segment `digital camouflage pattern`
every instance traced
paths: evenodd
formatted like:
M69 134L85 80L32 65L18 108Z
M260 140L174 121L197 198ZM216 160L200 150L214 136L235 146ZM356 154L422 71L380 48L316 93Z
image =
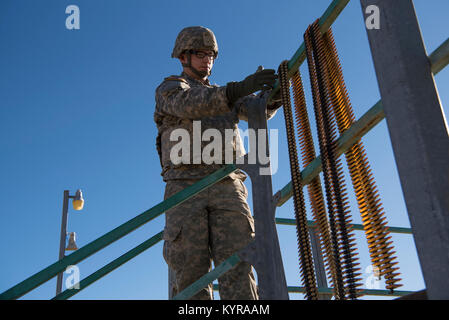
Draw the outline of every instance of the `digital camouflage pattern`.
M204 190L180 205L166 212L166 226L163 233L164 245L163 252L164 258L176 276L173 291L174 296L211 270L211 257L216 267L237 251L245 246L254 239L254 222L247 201L248 191L240 179L225 178L209 188ZM256 283L251 265L245 262L241 262L218 279L220 299L227 299L254 300L258 298ZM172 180L167 183L164 199L166 199L198 181L196 180ZM213 298L212 291L212 286L208 286L191 298L197 300L209 300Z
M226 87L220 87L216 85L205 84L182 73L181 76L173 76L166 78L156 90L156 106L154 114L154 120L158 129L158 136L156 140L156 144L160 157L162 168L162 174L164 181L176 179L202 179L224 166L225 147L232 148L225 140L225 129L232 129L236 131L232 141L233 158L243 155L245 151L241 137L238 131L238 124L240 120L248 121L247 107L252 99L259 99L261 94L259 96L251 95L241 98L230 108L226 94ZM218 129L222 137L222 152L223 158L221 163L213 164L194 164L193 153L193 120L201 120L201 133L210 128ZM172 131L181 128L187 130L190 134L190 164L173 164L170 158L170 152L173 146L179 143L179 141L169 141ZM267 107L267 119L272 118L281 104L277 103ZM245 180L247 175L238 169L233 175ZM201 141L201 150L211 142ZM264 91L263 95L268 95L270 91Z
M210 50L214 51L217 56L218 54L218 45L214 33L209 29L204 27L198 26L194 26L185 28L178 34L172 54L172 58L179 58L182 53L187 50L191 50L200 49Z
M243 182L246 178L245 172L238 170L231 175L188 200L166 212L166 223L163 235L164 243L163 255L165 260L174 273L175 283L173 296L180 292L210 270L212 258L216 266L254 239L254 222L247 201L248 192ZM158 130L157 145L161 160L163 180L167 182L164 199L166 199L221 168L225 164L173 164L170 159L170 149L177 141L171 142L169 137L172 131L179 128L187 130L193 140L193 120L201 120L201 134L209 128L217 129L225 137L225 129L238 129L239 120L248 120L248 105L251 99L258 99L269 92L244 97L238 100L233 106L229 105L226 94L226 87L221 87L196 80L183 73L179 76L172 76L165 79L156 90L156 105L154 117ZM258 298L256 283L251 265L242 262L219 278L219 293L221 299L233 299L252 300ZM235 156L244 150L238 130L230 143ZM212 299L212 288L209 286L197 293L192 299ZM267 107L267 118L272 118L280 104L276 103ZM226 146L223 140L223 156ZM209 142L202 142L202 147ZM192 148L189 155L193 155ZM194 146L191 140L190 147Z

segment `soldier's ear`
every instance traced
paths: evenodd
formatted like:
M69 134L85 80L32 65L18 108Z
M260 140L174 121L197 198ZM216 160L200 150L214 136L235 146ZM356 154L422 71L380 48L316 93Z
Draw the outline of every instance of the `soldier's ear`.
M184 53L180 55L179 58L179 59L182 64L187 63L187 59Z

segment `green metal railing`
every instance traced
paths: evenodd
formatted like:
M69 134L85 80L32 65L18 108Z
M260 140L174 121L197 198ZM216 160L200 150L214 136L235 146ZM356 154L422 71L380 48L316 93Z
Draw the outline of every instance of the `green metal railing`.
M162 240L162 231L157 234L113 261L84 279L79 284L79 289L67 289L52 299L55 300L64 300L71 297L101 278L119 267L136 256L153 246ZM182 299L191 295L191 291L194 294L232 268L240 262L240 257L236 254L229 258L221 265L215 268L212 272L207 274L188 291L175 299ZM390 232L395 233L412 234L411 228L387 227ZM276 218L276 223L282 225L296 225L295 219L281 218ZM353 224L351 227L355 230L364 230L363 225L357 224ZM315 226L315 221L309 220L307 226L311 228ZM396 291L395 295L404 295L404 292L411 293L407 291ZM386 295L391 295L389 291L383 290L382 292ZM291 292L304 292L302 291L288 291Z
M174 297L173 300L182 300L190 298L210 283L211 283L238 264L241 260L238 254L234 254L210 272L204 275L199 279ZM413 293L413 291L399 291L395 290L393 293L387 290L362 289L359 294L364 295L387 296L401 296ZM411 228L393 227L387 226L388 230L393 233L412 234ZM296 219L280 218L276 218L276 224L296 226ZM288 292L297 293L304 293L305 289L302 287L294 287L288 286ZM318 288L318 293L333 295L332 288ZM353 224L349 226L355 230L363 231L364 229L362 224ZM315 227L315 222L311 220L308 220L308 227L311 228ZM214 284L214 290L218 289Z
M68 266L76 264L159 216L169 209L178 205L223 179L233 172L238 169L234 163L226 166L137 216L67 256L0 294L0 299L17 299L65 270ZM162 240L162 231L98 270L79 282L79 289L67 289L52 299L67 299L133 258ZM384 115L381 100L374 105L365 114L338 138L338 148L339 156L343 153L383 119ZM235 254L177 295L174 299L187 299L240 262L239 254ZM350 0L334 0L320 19L321 32L325 33L345 7ZM449 64L449 38L436 50L429 57L433 73L436 74ZM307 184L321 172L321 160L319 156L301 172L303 186ZM289 77L291 77L305 60L305 49L303 43L289 61ZM292 186L290 182L276 193L277 197L277 206L282 206L292 195ZM381 295L394 296L385 290L372 290L364 289L363 293L369 295ZM391 232L412 234L410 228L388 227ZM291 225L295 223L293 219L276 218L276 223L280 224ZM288 287L288 292L303 292L303 287ZM331 288L320 288L318 293L331 294ZM394 295L398 296L412 293L408 291L395 291ZM353 224L352 227L356 230L364 230L362 225ZM280 89L277 83L271 95L272 96ZM314 221L309 221L309 228L314 225Z
M0 299L16 299L37 287L63 271L67 266L76 264L138 228L148 222L154 219L169 209L174 207L189 199L198 193L224 178L238 169L233 163L220 169L191 186L185 189L118 227L67 256L2 293Z
M56 296L51 300L65 300L76 294L90 285L103 277L119 267L125 263L156 244L162 240L163 230L157 234L124 254L118 258L98 270L79 282L79 289L67 289Z
M395 233L406 234L412 234L412 228L396 227L386 226L389 232ZM296 221L295 219L283 218L276 218L276 223L282 225L290 225L294 226L296 225ZM349 227L355 230L359 231L363 231L364 229L362 224L353 224L349 225ZM310 228L315 227L316 223L312 220L308 220L308 227Z

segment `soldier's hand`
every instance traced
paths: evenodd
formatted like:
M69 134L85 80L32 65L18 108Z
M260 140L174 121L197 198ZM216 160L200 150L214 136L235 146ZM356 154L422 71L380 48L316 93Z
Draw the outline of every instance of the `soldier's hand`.
M275 70L271 69L266 69L260 68L255 73L249 76L242 82L248 87L248 91L252 91L249 94L257 91L262 89L266 89L273 88L276 80L279 77L275 74Z
M247 77L242 81L238 82L231 82L227 84L227 89L226 91L228 99L230 103L234 103L238 99L245 96L260 90L265 89L273 88L278 77L274 69L264 69L260 65L258 69L254 74L252 74Z

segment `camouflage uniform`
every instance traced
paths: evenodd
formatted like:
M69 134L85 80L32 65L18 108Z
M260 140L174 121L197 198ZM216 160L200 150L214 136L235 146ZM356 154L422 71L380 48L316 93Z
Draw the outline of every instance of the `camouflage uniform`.
M166 224L163 235L164 243L163 255L167 263L175 273L175 294L181 291L210 270L212 258L216 266L254 239L254 222L247 201L248 192L243 182L246 178L246 174L238 170L231 175L176 207L166 212ZM247 106L250 99L260 98L253 95L239 99L232 110L229 108L224 87L206 85L182 72L181 76L173 76L166 78L156 91L156 107L154 118L159 132L158 139L163 169L161 174L167 183L164 198L168 198L221 168L224 164L182 164L174 165L170 160L170 149L176 142L170 141L170 132L181 127L192 134L194 120L201 120L201 132L209 128L216 128L224 135L224 129L237 129L240 120L247 120ZM252 267L248 263L242 262L218 279L220 299L244 299L249 300L258 298ZM212 288L209 286L200 291L191 299L212 299ZM238 150L241 139L237 130L233 140L234 157L238 155ZM277 105L267 111L267 117L271 118L276 112Z
M211 257L216 267L238 250L247 245L254 237L254 222L247 200L248 193L243 181L247 178L244 172L237 170L229 176L174 208L165 212L166 224L163 235L164 242L163 257L176 276L173 295L177 294L209 271L211 267ZM259 99L259 96L252 95L241 98L233 106L229 106L226 94L226 88L201 82L183 73L179 76L171 76L165 79L156 90L156 106L154 117L158 129L157 146L161 161L163 181L167 181L164 198L166 199L223 167L226 145L222 140L223 162L211 164L200 163L193 164L193 120L201 121L201 133L210 128L217 129L225 138L225 129L232 129L236 130L231 143L234 159L243 153L244 148L238 130L238 120L248 120L247 107L251 99ZM253 300L258 298L256 283L251 265L243 261L218 279L220 298L224 300L231 299ZM179 141L170 141L171 132L177 129L186 129L190 134L190 164L173 164L170 158L170 150ZM199 291L192 299L212 299L212 285ZM267 107L267 119L273 117L280 103ZM201 142L201 149L210 142Z

